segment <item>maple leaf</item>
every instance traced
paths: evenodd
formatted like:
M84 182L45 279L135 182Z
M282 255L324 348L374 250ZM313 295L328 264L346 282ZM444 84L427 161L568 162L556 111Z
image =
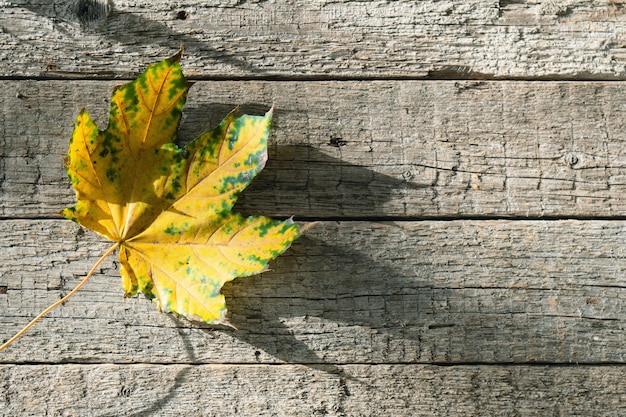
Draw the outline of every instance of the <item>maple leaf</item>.
M263 116L229 114L217 127L204 133L182 149L174 143L189 85L182 73L179 54L149 67L135 80L116 89L112 95L108 126L104 131L99 130L85 109L77 116L66 163L67 173L76 192L77 204L62 211L66 217L116 243L120 253L122 284L127 297L140 292L155 300L162 311L178 313L190 319L213 323L227 323L224 297L219 293L223 284L235 278L264 272L268 262L284 251L299 234L298 227L291 220L279 221L264 217L244 217L231 211L238 195L263 168L267 159L267 140L273 111Z

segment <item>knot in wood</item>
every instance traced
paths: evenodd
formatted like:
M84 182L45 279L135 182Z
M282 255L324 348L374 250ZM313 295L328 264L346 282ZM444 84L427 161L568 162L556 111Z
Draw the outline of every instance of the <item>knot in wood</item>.
M76 0L74 4L73 12L81 23L82 25L90 26L99 23L107 18L112 9L112 2L109 0Z
M570 154L565 155L565 162L569 167L573 168L579 163L579 159L577 155L573 153L568 153Z
M118 394L118 396L126 398L130 397L132 393L132 389L126 386L122 386L119 391Z

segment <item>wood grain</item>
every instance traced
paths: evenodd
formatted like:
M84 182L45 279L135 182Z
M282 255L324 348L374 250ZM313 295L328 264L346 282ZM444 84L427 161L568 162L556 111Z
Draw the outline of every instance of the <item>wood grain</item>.
M623 47L626 40L625 8L621 1L486 1L442 2L437 0L390 2L382 0L359 2L344 0L302 2L295 0L277 2L220 0L213 1L191 0L177 6L166 0L152 1L59 0L52 3L44 0L0 2L0 76L57 77L129 77L148 64L174 54L184 43L190 72L195 77L358 77L531 78L625 79L626 54Z
M536 221L446 222L430 221L390 223L352 222L324 222L317 225L271 265L271 271L255 278L237 280L225 286L231 321L239 330L210 328L160 313L143 297L124 301L115 264L109 261L88 285L0 356L2 363L109 363L303 363L336 365L366 363L625 363L626 351L623 341L626 283L623 238L626 228L621 221ZM108 245L68 221L0 221L0 245L4 261L0 266L0 286L7 286L6 294L0 294L0 335L5 340L19 329L26 321L72 288Z
M515 0L463 1L227 0L171 2L162 0L0 0L0 341L7 339L40 311L69 291L109 245L98 237L56 216L75 201L62 165L76 114L85 106L104 128L112 88L184 46L183 69L194 81L179 135L183 144L214 124L238 104L244 112L259 114L276 105L268 165L236 205L241 212L321 221L258 277L237 280L224 286L231 320L239 330L201 325L161 313L145 298L122 299L117 259L105 262L89 284L0 355L0 415L177 416L181 415L328 416L619 416L624 415L626 275L624 248L626 208L626 105L626 8L622 0L557 1Z
M467 366L443 367L428 365L362 365L342 366L335 369L297 365L272 366L262 365L120 365L116 364L88 365L68 365L26 366L0 366L0 398L10 398L10 402L0 402L0 413L7 415L76 415L103 416L117 415L134 416L224 416L400 416L474 416L478 415L523 416L565 415L572 416L621 416L626 410L622 397L625 388L623 367L581 366L556 367L540 366L489 366L485 367Z
M355 82L197 82L192 88L181 130L181 138L186 141L215 124L239 103L246 112L261 114L274 102L277 110L270 140L270 161L266 169L240 199L239 209L247 213L315 218L446 217L582 217L626 215L626 203L622 196L626 190L626 109L622 99L626 94L626 84L601 82L473 82L447 81L433 82L403 81ZM115 82L77 81L5 81L0 83L0 216L9 217L51 216L75 201L62 165L75 117L84 105L104 129L110 94Z

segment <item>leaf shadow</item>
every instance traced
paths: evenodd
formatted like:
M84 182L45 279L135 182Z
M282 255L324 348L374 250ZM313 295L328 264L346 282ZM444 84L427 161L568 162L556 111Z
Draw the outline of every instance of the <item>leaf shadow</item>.
M403 202L407 193L426 188L422 185L410 182L346 161L341 153L342 149L328 149L300 144L289 145L273 144L268 149L269 159L266 167L255 179L239 198L234 210L250 215L262 213L266 215L283 217L288 216L310 219L381 220L406 216L406 208Z
M271 264L272 271L256 277L238 279L226 284L223 291L228 301L230 322L239 330L222 330L257 349L254 360L262 363L268 360L267 354L283 362L301 364L339 376L343 380L349 378L332 355L320 355L322 349L313 346L320 335L335 337L323 327L339 322L349 327L366 329L360 334L375 333L379 343L394 344L397 340L418 339L418 330L412 323L419 321L414 313L417 309L402 304L406 273L398 272L393 263L372 259L362 253L358 245L348 248L342 246L330 235L321 236L313 231L297 240L288 251ZM402 194L427 186L375 171L366 166L353 164L343 159L344 152L349 155L351 146L340 141L329 132L327 142L313 146L307 143L286 144L279 140L269 141L267 166L240 196L233 210L246 215L263 215L312 219L374 220L402 216L404 212L394 213L388 205L394 201L402 201ZM236 106L230 103L195 103L186 107L186 115L179 133L183 143L201 133L200 126L213 125ZM241 113L261 114L267 111L267 103L246 103L239 106ZM357 362L375 362L383 359L384 353L375 352L353 359ZM294 319L301 326L315 327L319 333L307 331L297 335L292 331ZM281 130L280 117L290 112L300 114L300 109L281 109L277 113L277 130ZM380 288L380 277L385 277L385 286ZM366 276L370 285L357 278ZM346 138L352 143L359 143L353 138Z
M226 284L223 290L229 306L231 322L238 329L231 332L233 336L284 362L302 364L338 372L340 363L378 363L392 360L393 352L384 350L399 341L417 339L419 328L426 317L420 317L417 305L407 305L408 300L417 301L418 297L407 296L406 291L421 292L422 284L407 281L406 273L397 269L389 262L382 262L362 254L358 248L345 248L333 241L331 235L338 229L331 224L323 230L303 236L279 259L272 265L274 269L257 277L239 279ZM352 352L343 350L352 347Z
M304 364L340 374L335 358L329 360L310 348L320 333L310 332L309 336L295 335L292 330L294 318L302 326L317 327L321 334L325 333L324 324L339 322L375 333L382 343L394 343L394 339L418 339L418 330L411 324L425 321L415 315L416 309L401 303L405 300L415 300L421 296L429 298L431 294L427 284L415 284L413 296L406 297L406 279L412 272L399 270L397 265L387 260L394 258L392 246L384 259L373 259L364 254L359 244L348 248L331 234L325 232L321 235L314 230L293 243L290 249L271 264L272 271L256 277L238 279L226 284L223 291L227 298L230 320L237 329L232 336L259 348L255 357L262 362L266 353L284 362ZM403 195L428 186L375 171L367 166L350 163L342 157L350 154L352 144L358 144L358 138L348 138L345 145L328 132L328 142L313 146L307 143L284 144L285 133L281 131L280 118L290 112L300 115L300 110L279 108L274 135L282 137L269 143L267 166L240 196L233 210L246 215L266 215L311 220L328 219L380 221L403 216L405 212L394 212L393 204L403 201ZM184 141L199 135L199 126L218 123L220 116L232 110L236 105L228 103L199 103L186 107L187 119L182 122L180 135ZM266 103L247 103L239 106L242 113L261 114L267 110ZM363 356L357 361L372 362L382 359L381 355ZM394 233L394 226L389 226L390 233Z

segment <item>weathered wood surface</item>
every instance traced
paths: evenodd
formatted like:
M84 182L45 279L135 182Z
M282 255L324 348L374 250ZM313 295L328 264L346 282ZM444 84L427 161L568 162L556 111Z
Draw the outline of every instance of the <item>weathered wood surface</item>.
M470 81L267 82L247 82L198 82L192 87L181 131L182 140L188 140L216 123L239 103L246 112L262 113L275 102L276 116L271 138L269 166L242 196L239 206L246 213L317 218L342 217L528 217L626 216L626 105L626 84L619 82L481 82ZM106 125L109 98L115 82L87 81L0 81L0 215L7 217L49 216L74 203L62 162L77 112L85 105L103 129Z
M626 373L623 368L595 366L550 367L546 366L466 366L444 367L428 365L351 365L335 368L294 365L273 366L261 365L130 365L105 364L95 365L0 366L0 398L11 398L4 403L0 402L0 412L4 415L19 415L158 416L372 416L475 416L479 415L522 416L564 415L569 416L622 416L626 411L626 404L623 400Z
M74 200L62 166L75 115L85 106L104 128L111 88L185 45L184 70L197 81L190 95L180 136L185 141L214 124L236 105L257 114L276 104L268 166L237 203L243 212L322 221L272 265L271 272L227 284L224 289L235 330L200 325L160 313L145 298L122 299L116 260L108 260L87 286L0 355L0 415L263 415L294 416L533 415L624 416L626 264L624 260L625 176L626 5L621 1L327 1L252 1L0 0L0 340L5 340L42 309L70 290L106 248L107 242L54 215Z
M459 2L430 0L422 1L285 1L277 2L221 0L212 1L194 0L178 5L166 0L125 1L119 0L20 0L0 2L0 76L101 77L126 76L137 73L139 68L170 54L182 44L186 47L190 74L199 77L320 76L331 77L485 77L625 79L626 10L621 0L569 1L523 1L474 0Z
M430 221L387 223L357 222L321 222L270 266L272 271L258 277L236 280L225 287L231 320L238 329L210 329L161 313L144 297L123 300L119 274L109 261L87 286L0 356L0 363L114 362L189 363L313 363L317 364L388 363L626 363L624 336L626 300L626 265L623 243L626 227L621 221L537 221L445 222ZM0 295L0 339L9 337L38 312L70 290L109 244L69 222L17 220L0 222L0 240L4 262L0 267L0 286L6 286L6 294Z

